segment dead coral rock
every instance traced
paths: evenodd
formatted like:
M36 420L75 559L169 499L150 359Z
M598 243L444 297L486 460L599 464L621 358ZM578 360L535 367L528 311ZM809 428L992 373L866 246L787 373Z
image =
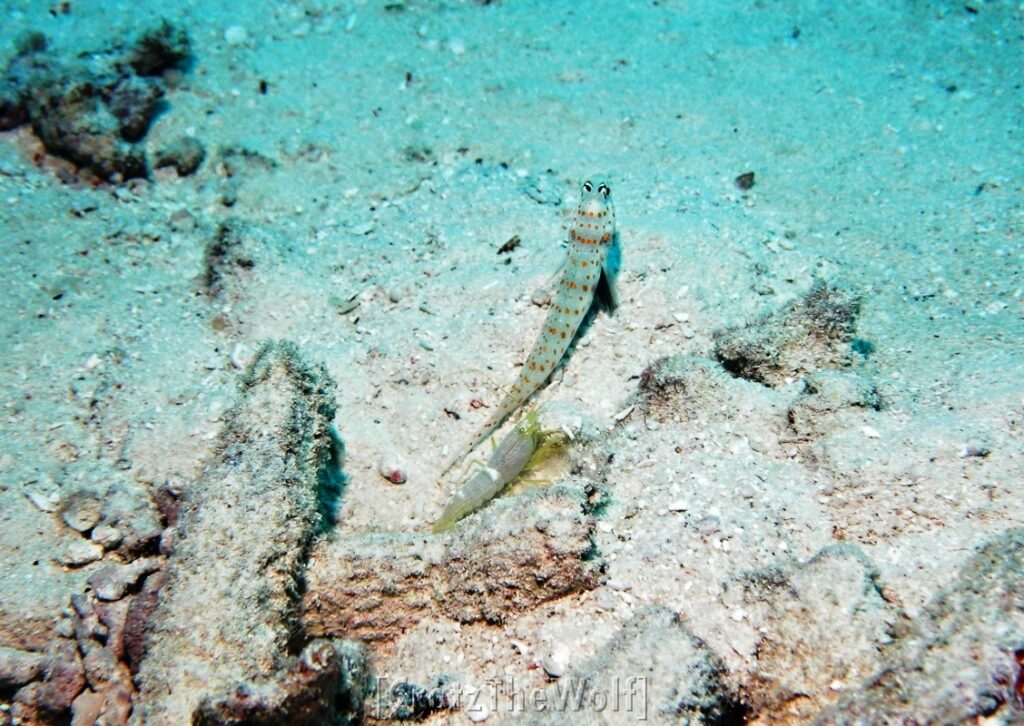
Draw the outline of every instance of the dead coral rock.
M127 617L127 612L131 602L127 598L116 602L98 602L93 606L101 624L107 629L107 635L104 641L106 646L117 660L124 660L125 651L124 644L125 628Z
M659 359L644 370L641 376L637 394L637 402L645 414L655 421L664 422L679 417L689 420L704 418L711 412L721 411L729 397L727 390L731 381L729 376L715 361L695 356L681 355Z
M368 681L363 648L351 641L315 640L308 645L287 671L274 680L253 685L244 684L222 697L204 699L193 722L197 726L213 726L231 724L247 724L251 726L275 726L283 723L306 726L334 723L339 716L346 717L357 711L359 698L366 693Z
M61 563L70 567L80 567L96 561L102 558L104 553L102 546L78 537L67 542L62 551L57 558Z
M773 723L805 723L824 708L834 703L843 690L851 687L881 666L880 651L893 640L891 633L898 616L881 596L875 569L858 547L850 545L830 545L805 563L795 563L754 572L740 580L744 610L761 634L755 670L743 686L747 701L759 716Z
M90 690L85 690L76 698L71 707L72 717L71 722L72 726L92 726L98 723L103 710L105 700L103 696Z
M46 656L40 653L30 652L8 647L0 646L0 688L6 689L23 685L39 677L43 672L47 664Z
M781 385L788 379L808 374L821 369L841 367L850 363L854 355L850 346L860 308L860 298L851 292L819 281L804 297L751 325L719 331L714 334L715 357L728 371L737 376L773 387Z
M159 592L166 579L164 571L160 570L147 577L140 592L129 601L124 624L123 640L124 656L133 674L137 673L145 653L145 640L151 618L157 607Z
M112 486L105 498L99 524L113 528L120 534L121 539L118 551L127 558L132 558L155 550L163 529L159 512L146 489L132 483L120 483Z
M790 424L798 434L806 436L821 436L833 426L834 414L845 409L867 409L878 410L881 406L880 396L873 382L863 376L847 371L819 371L808 376L804 382L805 390L790 407L787 413Z
M112 726L126 724L131 711L134 692L134 686L127 665L123 663L114 648L115 641L122 636L112 631L111 626L120 627L116 620L111 619L115 614L110 605L97 602L91 595L80 593L71 597L75 635L89 689L76 699L71 706L73 719L85 720L96 710L95 721Z
M543 692L544 699L527 699L521 720L534 724L589 724L610 726L653 718L658 723L715 724L743 723L744 708L726 683L727 672L721 659L686 628L668 608L650 606L626 624L594 659L574 672L569 682L559 681Z
M162 563L160 559L156 557L138 559L126 565L107 565L88 578L88 582L99 599L106 601L112 601L121 599L130 587L134 585L141 577L160 568Z
M961 569L949 587L929 603L912 629L885 652L885 666L871 679L817 719L817 724L892 723L972 723L987 718L1003 723L1024 723L1024 710L1020 698L1020 662L1024 656L1024 529L1011 529L987 542Z
M36 134L50 152L89 170L103 180L125 180L148 175L147 160L142 148L134 144L144 137L158 111L166 90L163 81L150 77L172 67L183 68L189 47L187 35L165 23L156 30L145 33L126 56L116 49L96 52L86 60L63 58L49 52L45 39L19 44L18 52L7 65L0 80L0 128L7 129L29 122Z
M70 640L60 639L54 643L48 656L48 661L44 680L30 683L19 690L15 695L16 706L14 712L15 717L27 721L49 722L61 718L70 708L75 699L84 688L86 683L84 666L75 643Z
M314 549L307 574L307 592L304 599L303 622L308 633L314 636L353 637L369 641L395 639L423 618L434 614L436 607L431 593L432 583L443 554L440 543L427 535L396 533L347 537L319 542Z
M131 721L138 724L173 724L217 721L205 704L222 703L241 689L285 688L280 673L290 667L290 644L303 636L298 618L299 597L308 550L318 523L318 475L330 453L329 427L334 414L334 385L323 367L307 364L293 344L268 342L258 352L242 381L239 402L227 415L212 458L200 479L182 497L175 545L166 568L166 579L150 622L146 653L138 673L139 699ZM330 688L319 680L321 698L330 699Z
M593 587L599 582L601 562L592 559L594 522L585 486L578 482L499 499L466 520L451 534L441 536L416 533L372 534L321 541L315 549L308 572L303 620L309 634L354 637L370 641L395 639L427 616L442 616L462 622L484 621L501 623L514 614L577 591Z
M534 491L509 500L508 506L487 508L456 537L450 540L441 568L441 577L435 593L441 610L447 617L462 622L484 621L502 624L510 615L536 607L540 603L597 585L599 564L588 559L593 550L594 519L589 515L583 487L559 486Z

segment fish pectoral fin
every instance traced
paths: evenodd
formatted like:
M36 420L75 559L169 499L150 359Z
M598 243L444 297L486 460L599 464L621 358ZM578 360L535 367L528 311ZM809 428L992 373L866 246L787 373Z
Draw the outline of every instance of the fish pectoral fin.
M607 266L603 266L601 272L598 283L595 290L595 299L599 301L602 306L610 312L613 312L619 305L618 295L613 276L607 268Z

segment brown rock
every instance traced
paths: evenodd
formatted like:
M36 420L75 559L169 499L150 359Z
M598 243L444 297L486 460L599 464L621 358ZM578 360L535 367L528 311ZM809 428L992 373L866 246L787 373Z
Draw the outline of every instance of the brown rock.
M501 623L513 614L597 584L601 562L588 560L594 525L581 481L496 500L478 513L469 516L452 534L370 534L319 542L310 560L303 620L310 635L355 637L365 640L392 640L427 616L442 616L462 622L483 621Z
M0 687L9 688L23 685L37 678L44 670L47 663L46 656L42 654L0 646Z

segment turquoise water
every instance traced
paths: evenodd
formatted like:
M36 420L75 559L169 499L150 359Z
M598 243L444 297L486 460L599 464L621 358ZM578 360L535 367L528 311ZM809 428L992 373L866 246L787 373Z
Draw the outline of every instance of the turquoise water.
M0 723L119 723L320 722L400 719L633 723L638 711L597 709L594 701L517 716L518 693L556 700L587 678L596 692L641 699L653 722L941 723L1020 722L1022 395L1022 19L1019 2L454 2L24 2L0 4L0 403ZM529 402L569 438L561 453L440 536L429 531L464 480L440 472L497 408L537 339L565 266L570 223L586 180L607 177L618 220L612 272L619 306L591 310L556 371ZM520 412L470 459L482 465Z

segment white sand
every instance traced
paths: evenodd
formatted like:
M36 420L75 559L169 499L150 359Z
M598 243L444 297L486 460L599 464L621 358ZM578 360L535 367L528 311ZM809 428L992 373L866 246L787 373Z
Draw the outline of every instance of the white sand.
M595 171L611 175L623 253L618 312L595 318L562 370L536 400L567 400L601 428L610 428L647 364L670 353L710 354L712 331L782 307L823 277L865 295L857 333L876 348L858 371L875 382L885 404L881 412L853 412L813 447L787 442L785 414L801 383L773 391L750 383L743 413L652 431L636 420L637 435L616 454L613 500L597 545L610 562L608 587L554 604L504 628L428 623L393 646L379 668L416 680L451 671L472 683L509 672L543 682L526 664L557 645L579 664L645 603L669 605L739 673L753 662L756 633L733 609L721 583L753 568L810 556L839 537L862 546L896 601L911 617L944 585L976 545L1024 521L1022 290L1021 9L1013 2L982 2L972 15L959 3L686 2L557 4L508 0L493 5L365 2L248 3L162 2L160 12L190 30L196 60L144 143L155 149L186 133L203 141L209 156L198 174L180 180L168 169L132 188L71 188L32 164L28 130L0 134L0 393L5 421L0 442L0 643L37 647L65 603L102 561L73 571L51 560L70 536L57 517L42 514L27 495L65 494L85 484L102 492L116 481L150 486L194 480L233 394L241 363L269 336L293 339L339 381L338 427L347 449L342 531L426 529L450 492L434 481L449 449L466 441L488 412L469 407L473 397L493 406L532 342L545 312L530 300L544 291L560 262L568 212L582 180ZM141 23L138 3L73 3L71 15L51 17L48 3L10 0L0 39L5 49L22 29L41 29L56 49L85 50ZM205 246L228 217L247 221L263 235L255 270L216 306L199 290ZM225 179L221 149L240 146L275 162L240 161L235 179ZM390 451L407 467L408 483L391 485L377 474L377 461ZM561 207L537 203L523 191L532 178L562 197ZM523 239L507 266L495 250L514 234ZM218 333L210 322L229 300L232 328ZM695 524L708 514L720 518L720 532L702 537ZM756 171L756 186L741 193L733 179ZM969 445L988 448L988 457L961 457ZM229 209L219 199L234 184L238 201ZM360 303L343 315L331 296ZM31 638L18 629L33 618L41 623ZM529 643L529 654L516 654L508 638ZM687 502L686 513L665 512L678 499Z

